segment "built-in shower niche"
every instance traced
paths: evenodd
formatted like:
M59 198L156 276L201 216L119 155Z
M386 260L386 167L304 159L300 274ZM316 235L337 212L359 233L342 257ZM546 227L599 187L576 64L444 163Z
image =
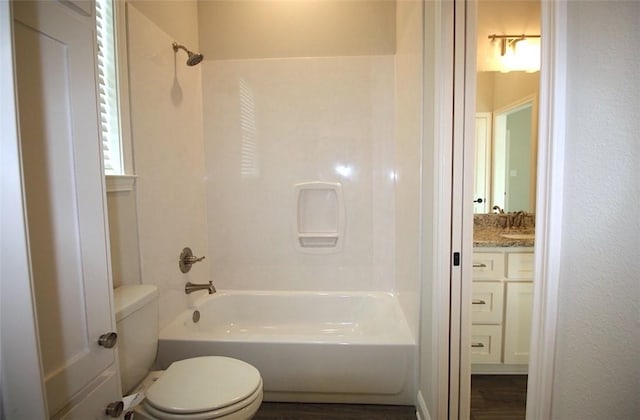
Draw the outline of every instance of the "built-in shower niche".
M307 182L294 185L296 202L295 233L296 246L301 252L318 254L325 253L334 253L342 250L345 228L345 214L341 183L317 182Z

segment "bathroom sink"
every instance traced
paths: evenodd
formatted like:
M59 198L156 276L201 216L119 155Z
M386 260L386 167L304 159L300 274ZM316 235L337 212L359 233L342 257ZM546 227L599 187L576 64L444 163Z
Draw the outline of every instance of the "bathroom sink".
M501 234L502 237L509 239L521 240L525 240L534 239L535 235L536 234L530 233L522 233L518 234Z

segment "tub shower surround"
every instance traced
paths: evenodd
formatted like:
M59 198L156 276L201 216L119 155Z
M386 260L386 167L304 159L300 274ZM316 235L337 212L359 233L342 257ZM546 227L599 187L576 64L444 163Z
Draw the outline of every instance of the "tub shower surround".
M256 366L264 377L265 401L339 402L393 404L413 404L415 399L416 343L407 317L417 318L417 312L402 306L397 296L388 292L399 289L395 275L396 245L395 90L395 58L391 56L296 58L205 61L203 68L205 159L206 163L210 274L219 290L238 290L230 294L219 293L199 303L200 323L194 324L189 310L161 333L159 363L163 365L177 358L205 354L231 354ZM300 205L295 186L318 182L336 186L337 208L344 213L344 225L337 223L338 252L310 253L300 248Z
M135 5L127 2L130 89L132 128L136 174L136 194L135 198L140 246L140 272L142 283L156 284L160 292L160 327L166 325L187 307L189 300L184 291L184 282L205 283L209 280L208 259L201 262L197 268L186 274L179 272L177 261L181 249L188 244L199 255L207 253L207 239L203 232L207 227L204 150L202 127L202 102L201 65L192 68L184 64L184 57L173 51L172 44L176 39L139 11ZM123 283L136 282L127 278Z
M288 401L356 403L402 404L412 405L414 401L415 342L397 299L394 295L382 292L281 292L225 291L199 299L192 309L187 310L160 332L157 364L163 369L174 361L186 358L213 354L238 358L255 366L263 374L265 401ZM194 311L198 311L200 317L194 317Z
M418 153L420 98L405 100L419 90L410 81L421 80L420 59L416 59L415 79L406 73L412 64L407 48L370 52L309 57L217 59L207 55L207 37L200 37L200 45L161 27L131 6L129 29L136 45L132 100L136 166L140 169L138 212L145 223L140 222L142 281L159 285L161 307L159 368L173 359L207 354L227 354L256 363L268 382L266 400L413 404L415 397L418 275L411 270L414 242L404 231L417 232L406 209L417 209L419 166ZM338 186L335 194L344 210L344 224L334 229L340 245L339 252L315 253L301 251L300 245L319 224L304 219L300 226L296 185L319 182ZM178 40L204 52L205 60L196 67L176 66L171 42ZM208 258L186 274L178 273L176 256L185 245ZM211 279L219 292L200 301L201 292L184 295L184 282L206 283ZM199 324L193 324L194 308L201 312ZM415 132L411 130L409 115L416 115ZM416 39L421 39L421 30L415 29Z
M207 171L207 201L210 267L210 275L219 289L266 290L334 290L385 291L394 290L395 230L394 177L394 56L375 56L226 60L205 60L203 67L205 160ZM341 252L318 255L301 252L295 225L298 216L295 189L296 184L314 182L340 183L344 202L345 221Z

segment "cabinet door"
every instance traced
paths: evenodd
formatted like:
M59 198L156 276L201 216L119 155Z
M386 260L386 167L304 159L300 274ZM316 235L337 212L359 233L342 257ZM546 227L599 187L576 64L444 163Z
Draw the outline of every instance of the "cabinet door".
M507 282L505 320L504 347L504 363L509 364L527 364L529 355L533 299L533 283L529 282Z
M507 259L508 259L507 266L507 277L510 279L524 279L529 280L533 279L534 255L531 251L524 253L509 253Z
M106 232L104 181L101 158L95 61L95 22L90 2L19 1L13 3L20 132L29 236L30 256L38 325L40 349L49 414L54 415L72 401L80 401L83 395L96 395L95 389L87 385L105 383L104 377L114 376L119 382L114 348L98 346L99 335L115 330L110 299L112 293L108 255L108 238ZM103 417L106 404L120 397L119 385L113 386L114 380L109 381L111 392L103 393L91 418Z

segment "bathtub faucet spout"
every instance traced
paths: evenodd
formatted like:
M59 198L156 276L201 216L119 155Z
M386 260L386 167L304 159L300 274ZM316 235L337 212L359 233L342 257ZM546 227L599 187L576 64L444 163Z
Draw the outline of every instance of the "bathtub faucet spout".
M202 290L208 290L208 293L211 294L216 293L216 290L211 281L210 280L208 284L196 284L189 282L186 283L185 288L185 294L189 294L195 291Z

